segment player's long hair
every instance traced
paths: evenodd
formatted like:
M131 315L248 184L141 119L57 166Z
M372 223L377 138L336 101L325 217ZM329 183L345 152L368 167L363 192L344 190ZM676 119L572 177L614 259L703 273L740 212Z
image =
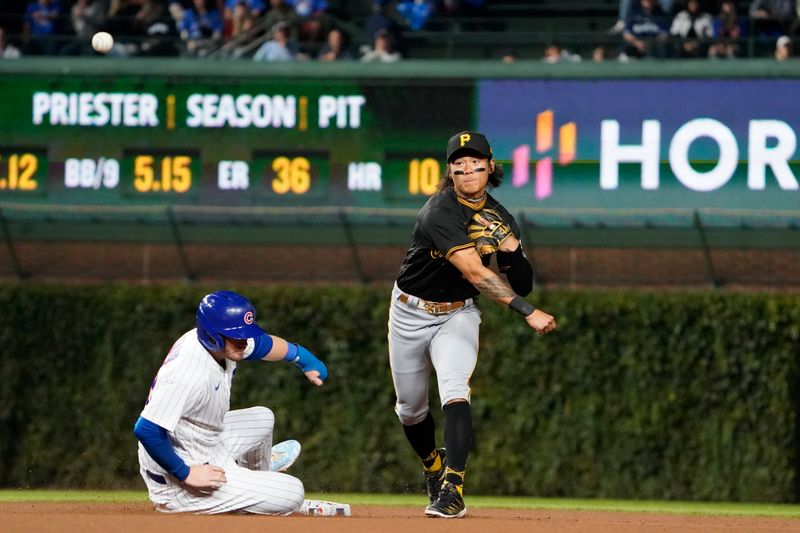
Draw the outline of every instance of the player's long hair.
M498 163L495 163L495 171L489 175L488 186L495 188L500 186L504 177L504 171L502 165ZM441 192L450 187L454 187L454 182L449 170L449 164L446 164L446 169L437 185L437 192Z

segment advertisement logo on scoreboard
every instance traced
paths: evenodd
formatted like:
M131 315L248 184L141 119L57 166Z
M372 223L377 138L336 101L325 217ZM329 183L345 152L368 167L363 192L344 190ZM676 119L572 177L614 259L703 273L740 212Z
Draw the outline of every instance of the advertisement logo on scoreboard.
M782 190L799 190L800 184L790 166L797 147L797 135L790 125L780 120L748 120L746 154L740 152L736 135L726 124L712 118L696 118L683 123L670 139L666 139L669 169L675 178L688 189L700 192L710 192L720 188L729 182L738 168L741 156L746 155L748 188L752 190L765 190L768 175L773 176ZM601 120L600 131L599 181L601 189L612 190L619 188L619 170L621 164L641 164L641 188L645 190L659 190L661 178L662 123L658 120L642 121L640 142L625 144L620 142L620 122L612 119ZM553 147L553 110L546 110L536 116L536 151L539 158L535 164L534 197L545 200L553 192L553 159L549 153ZM576 160L577 128L575 122L569 122L559 127L558 163L564 167ZM531 162L530 146L524 143L512 151L512 185L517 188L528 185ZM692 146L704 139L710 140L717 147L718 157L704 163L711 168L699 170L692 165L690 153Z
M649 191L673 191L686 199L695 193L773 191L777 194L800 190L800 163L797 137L800 130L800 108L789 106L800 85L796 80L702 80L592 81L537 81L480 81L478 128L490 137L498 158L512 160L512 186L528 189L537 201L551 200L561 193L564 201L573 192L593 182L595 192L624 190L626 194ZM535 148L525 142L533 137Z
M320 129L360 129L362 125L362 112L367 100L362 94L336 95L321 95L312 100L305 95L201 93L190 94L182 102L173 94L158 96L151 93L123 92L54 92L36 91L32 97L31 121L35 125L99 127L152 128L162 127L172 129L182 126L190 128L266 128L307 130L313 125Z
M536 120L536 132L535 145L537 154L539 158L535 166L535 178L534 191L537 199L544 199L551 195L553 184L553 159L549 152L554 148L554 110L547 110L538 114ZM559 126L558 162L561 166L565 166L573 162L576 157L577 130L575 122L569 122ZM530 145L522 144L514 149L512 155L512 185L516 188L525 186L530 181Z

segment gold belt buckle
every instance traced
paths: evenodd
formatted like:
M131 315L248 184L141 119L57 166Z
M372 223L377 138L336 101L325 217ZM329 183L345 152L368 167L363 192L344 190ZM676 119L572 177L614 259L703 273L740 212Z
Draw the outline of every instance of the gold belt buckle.
M434 302L424 301L424 309L429 313L434 315L438 315L447 314L463 306L462 302Z
M447 311L442 311L442 306L446 306L446 304L441 304L433 302L425 301L424 303L424 307L427 312L435 315L442 314Z

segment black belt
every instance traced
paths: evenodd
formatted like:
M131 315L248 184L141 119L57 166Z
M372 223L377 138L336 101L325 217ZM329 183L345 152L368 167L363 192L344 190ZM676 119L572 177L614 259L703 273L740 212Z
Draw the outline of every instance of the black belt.
M163 485L167 485L167 481L165 477L162 475L154 473L146 469L146 473L149 478L158 483Z

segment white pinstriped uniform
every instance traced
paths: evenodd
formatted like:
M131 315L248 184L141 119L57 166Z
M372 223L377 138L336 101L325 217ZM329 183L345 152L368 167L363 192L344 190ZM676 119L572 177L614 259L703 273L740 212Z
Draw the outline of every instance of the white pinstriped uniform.
M138 452L141 474L148 489L150 498L160 511L207 513L241 512L261 514L286 514L299 510L304 500L304 488L301 480L286 474L268 471L274 421L273 412L263 406L229 412L231 384L236 367L236 362L225 360L225 369L200 345L194 328L176 341L154 380L149 398L140 416L168 430L171 445L187 465L210 464L223 467L227 481L217 490L203 493L185 490L175 478L166 473L149 455L140 442Z

